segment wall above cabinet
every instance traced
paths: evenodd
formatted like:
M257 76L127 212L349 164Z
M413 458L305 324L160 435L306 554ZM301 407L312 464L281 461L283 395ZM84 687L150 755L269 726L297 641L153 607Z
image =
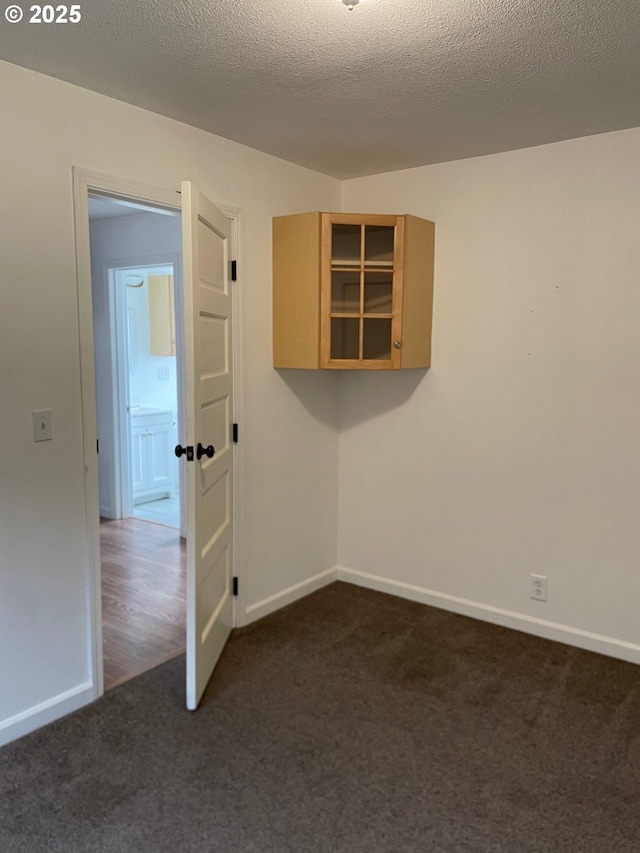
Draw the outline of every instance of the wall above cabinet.
M409 215L368 215L314 212L273 218L273 347L275 368L340 369L393 369L429 367L431 354L434 248L435 223Z

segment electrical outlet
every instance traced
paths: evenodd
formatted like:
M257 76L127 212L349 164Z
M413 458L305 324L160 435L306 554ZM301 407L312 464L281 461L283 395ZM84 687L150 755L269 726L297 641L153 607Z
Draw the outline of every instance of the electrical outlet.
M547 576L536 574L530 574L530 597L535 600L546 602L547 600Z

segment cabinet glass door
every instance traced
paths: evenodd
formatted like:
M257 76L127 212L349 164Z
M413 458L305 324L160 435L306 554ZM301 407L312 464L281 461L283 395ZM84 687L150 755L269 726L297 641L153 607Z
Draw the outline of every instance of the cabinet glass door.
M394 247L395 227L391 226L377 225L364 225L364 254L365 266L369 268L383 267L392 269L394 265Z
M394 304L398 273L395 262L397 219L393 217L378 217L386 221L378 223L370 221L376 217L362 217L362 221L333 221L342 217L332 215L325 238L330 244L329 257L325 259L323 310L328 333L328 352L329 366L390 368L394 359L393 346L394 320L397 310Z
M376 314L391 315L393 312L393 273L389 272L373 271L365 270L363 279L364 283L363 302L363 313L368 314Z
M333 317L331 320L331 360L356 360L360 358L360 322L359 318L337 318Z
M368 360L391 360L391 349L392 319L377 319L367 318L363 320L363 359Z
M331 250L331 262L332 266L360 266L360 262L362 249L361 245L362 239L362 225L342 224L333 223L332 227Z
M338 314L342 313L351 314L358 314L360 310L360 293L361 289L360 280L360 274L359 270L349 271L331 270L331 310L332 314Z

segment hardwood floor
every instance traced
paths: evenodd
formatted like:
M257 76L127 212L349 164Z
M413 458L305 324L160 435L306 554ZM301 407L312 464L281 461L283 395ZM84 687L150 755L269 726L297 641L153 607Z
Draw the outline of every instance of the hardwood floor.
M130 518L122 520L101 520L100 532L101 550L104 674L104 685L107 690L183 652L185 647L185 584L186 550L177 530L157 524Z

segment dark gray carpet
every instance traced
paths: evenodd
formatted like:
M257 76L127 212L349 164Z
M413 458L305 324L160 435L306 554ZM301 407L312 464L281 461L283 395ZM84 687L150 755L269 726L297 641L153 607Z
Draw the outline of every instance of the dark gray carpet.
M198 713L183 711L184 660L176 659L109 693L100 702L0 750L2 853L126 853L286 853L414 853L637 853L640 849L640 686L637 667L344 584L335 584L233 635Z

